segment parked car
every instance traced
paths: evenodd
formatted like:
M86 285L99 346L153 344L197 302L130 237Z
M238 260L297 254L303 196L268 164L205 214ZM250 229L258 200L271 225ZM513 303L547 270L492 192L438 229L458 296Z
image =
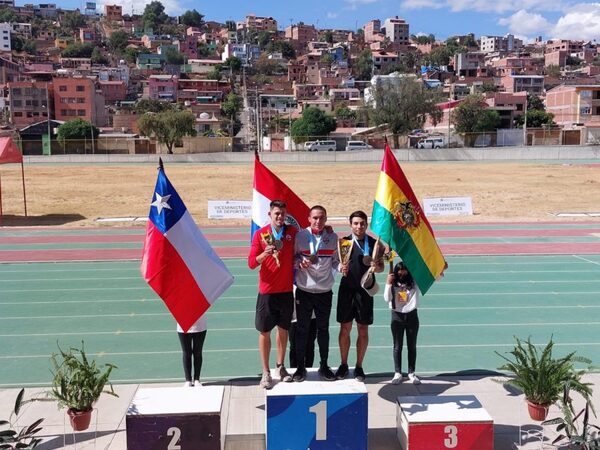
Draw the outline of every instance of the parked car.
M316 143L313 141L306 141L304 144L304 150L307 151L313 151L313 145Z
M311 147L311 151L335 151L337 147L337 145L336 141L332 140L323 140L321 141L315 141Z
M371 145L367 144L362 141L348 141L346 146L345 149L346 151L357 150L365 150L374 148Z
M423 149L427 148L430 149L435 149L445 147L445 141L443 137L429 137L431 138L426 138L421 140L418 144L418 148Z

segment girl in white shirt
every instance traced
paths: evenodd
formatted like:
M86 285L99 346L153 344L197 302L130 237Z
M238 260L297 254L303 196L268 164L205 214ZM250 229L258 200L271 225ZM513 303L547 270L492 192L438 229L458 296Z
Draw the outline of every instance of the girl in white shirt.
M408 355L408 379L414 384L420 384L419 378L415 373L417 350L417 338L419 327L419 320L417 310L421 294L412 276L404 264L400 262L394 268L393 272L388 275L384 293L384 300L388 303L391 310L391 328L393 339L393 353L395 373L392 381L393 385L403 382L403 375L401 370L403 341L405 332L406 336Z

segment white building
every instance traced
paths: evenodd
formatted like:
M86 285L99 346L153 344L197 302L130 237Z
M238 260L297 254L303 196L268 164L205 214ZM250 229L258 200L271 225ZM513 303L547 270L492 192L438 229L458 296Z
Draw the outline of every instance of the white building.
M386 37L389 38L392 43L403 44L409 44L409 24L405 20L401 19L397 16L393 18L387 18L384 23L385 33Z
M11 35L12 27L10 23L6 22L4 23L0 23L0 51L9 52L11 51Z
M512 52L519 49L523 46L523 41L514 37L515 36L511 34L507 34L506 36L482 36L480 42L480 50L485 53L502 52Z

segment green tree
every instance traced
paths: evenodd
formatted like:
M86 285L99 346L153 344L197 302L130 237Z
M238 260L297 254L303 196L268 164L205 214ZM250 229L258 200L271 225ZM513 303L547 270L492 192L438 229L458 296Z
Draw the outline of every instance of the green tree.
M528 93L527 96L527 109L528 111L533 110L538 110L545 111L545 106L543 102L540 98L540 97L534 94Z
M256 37L256 42L259 46L261 50L264 50L268 46L271 41L273 37L273 33L269 31L264 30L264 31L259 32Z
M527 118L527 128L540 128L546 126L551 126L556 125L554 121L554 114L545 112L545 111L538 109L528 109L526 114ZM520 126L524 126L524 116L522 115L515 118L515 125Z
M125 57L126 61L132 64L136 62L138 56L141 52L137 49L133 47L127 47L125 50Z
M325 54L323 54L320 58L320 62L328 66L331 66L335 60L335 59L332 54L327 53Z
M173 153L173 147L177 144L181 143L184 136L196 136L195 123L196 117L191 111L185 111L168 111L157 113L146 113L138 119L138 128L143 135L154 137L160 143L166 146L169 154Z
M146 5L144 11L142 15L142 19L145 28L157 29L162 25L168 21L169 17L164 11L164 7L160 1L155 0L150 3Z
M302 112L302 117L293 122L291 129L291 134L294 142L301 143L313 138L318 138L327 136L328 134L336 129L336 122L334 118L315 107L308 107Z
M347 107L347 105L342 103L335 109L334 114L335 117L341 119L355 119L356 115L355 111L352 110Z
M69 34L71 34L81 28L86 26L86 21L84 16L77 11L71 12L65 12L64 18L61 22L61 28Z
M9 23L17 21L17 17L14 12L10 7L1 7L0 10L0 23L9 22Z
M182 15L179 18L179 22L189 27L196 27L201 28L204 24L204 15L201 14L195 9L191 10L188 10Z
M37 44L35 40L27 40L23 46L23 51L31 55L36 55L37 51Z
M239 73L242 67L242 62L240 58L233 56L229 56L225 61L222 68L225 69L230 70L234 73Z
M165 51L165 60L167 64L174 65L182 65L185 63L185 59L184 55L179 52L176 48L170 47Z
M221 80L222 78L221 69L221 65L219 64L214 67L206 74L206 78L210 80Z
M358 56L354 65L354 74L357 80L368 80L372 78L373 65L372 54L370 50L364 49Z
M91 56L91 62L94 64L101 65L105 65L109 63L108 59L103 55L101 51L98 47L94 47Z
M394 137L394 145L398 147L398 136L407 134L414 129L422 128L427 116L431 116L435 123L441 119L442 112L436 105L441 100L438 91L426 89L421 81L411 76L399 77L393 84L379 85L374 89L374 103L369 104L369 120L376 125L387 124Z
M198 42L197 48L198 56L201 57L205 57L210 56L211 52L207 44L203 42Z
M446 46L435 47L429 54L424 55L424 60L428 65L441 66L448 65L451 57L453 56L451 49Z
M19 52L23 51L25 40L19 35L11 34L10 38L11 42L11 49L14 51Z
M142 99L137 102L135 106L135 110L138 115L142 115L148 112L157 113L174 110L173 104L169 102L151 99Z
M108 47L111 52L116 54L120 54L124 52L128 44L129 35L125 31L121 30L118 30L113 32L108 40Z
M93 136L94 139L98 137L99 133L99 129L91 123L78 117L77 119L67 121L59 126L57 130L57 139L63 143L68 140L79 140L88 139Z
M283 58L292 59L296 57L296 53L294 48L290 42L286 41L270 41L265 48L266 53L274 53L278 52L282 54Z
M243 98L233 92L230 92L222 103L221 106L221 114L229 119L228 126L228 134L231 136L235 136L239 131L241 127L241 123L239 119L239 114L243 107Z
M70 44L62 51L61 55L66 58L91 58L93 52L95 48L91 43L84 43L82 44L76 43Z
M460 133L470 133L496 130L500 123L500 118L498 112L493 110L488 109L483 96L475 94L467 96L452 112L451 119L456 131Z
M321 40L330 44L333 44L334 42L334 38L333 33L331 30L327 30L323 35L321 38Z

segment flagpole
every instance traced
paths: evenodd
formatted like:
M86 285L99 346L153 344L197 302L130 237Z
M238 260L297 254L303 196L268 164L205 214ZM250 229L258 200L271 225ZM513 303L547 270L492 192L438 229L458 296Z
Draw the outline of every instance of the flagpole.
M164 171L164 165L161 157L159 157L159 165L158 169Z
M27 213L26 194L25 184L24 175L24 166L23 161L21 161L22 183L23 192L24 206L25 217L28 217Z

